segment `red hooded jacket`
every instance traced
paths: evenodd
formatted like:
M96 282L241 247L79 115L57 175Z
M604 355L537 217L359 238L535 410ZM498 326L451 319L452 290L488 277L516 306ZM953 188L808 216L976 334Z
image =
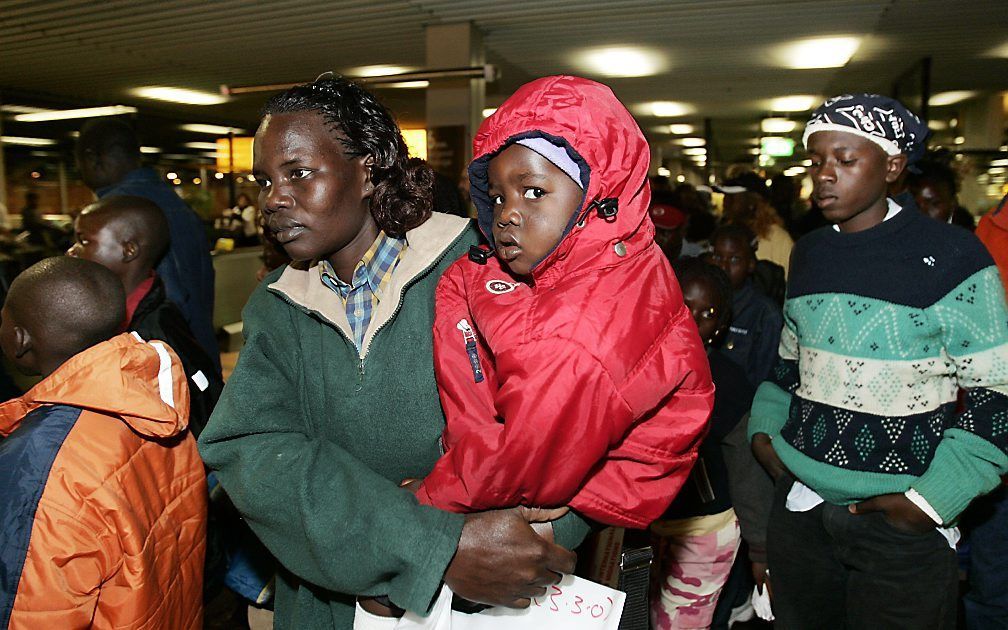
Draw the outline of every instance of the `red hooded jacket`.
M517 279L492 255L484 265L464 257L446 271L437 289L434 333L435 369L447 422L443 440L446 452L418 489L419 500L451 511L466 512L523 505L541 507L569 506L592 519L612 525L643 527L661 515L687 477L706 429L714 392L704 349L671 268L654 241L654 227L648 215L648 144L632 117L606 86L574 76L541 78L522 87L482 125L474 141L474 160L470 167L471 191L483 233L491 239L492 206L487 191L488 161L519 138L539 136L561 146L580 167L586 197L558 246L534 267L530 283ZM616 215L607 219L592 201L616 200ZM457 327L464 318L475 331L475 340Z

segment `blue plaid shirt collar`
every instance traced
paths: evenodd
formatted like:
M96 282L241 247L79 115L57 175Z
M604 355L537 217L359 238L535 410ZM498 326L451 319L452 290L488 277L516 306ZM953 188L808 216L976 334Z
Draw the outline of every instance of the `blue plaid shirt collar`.
M375 241L356 266L350 284L338 278L331 264L326 260L321 260L319 265L320 277L323 284L338 294L345 302L352 291L367 288L377 301L381 301L382 287L390 277L406 245L406 239L390 237L382 230Z

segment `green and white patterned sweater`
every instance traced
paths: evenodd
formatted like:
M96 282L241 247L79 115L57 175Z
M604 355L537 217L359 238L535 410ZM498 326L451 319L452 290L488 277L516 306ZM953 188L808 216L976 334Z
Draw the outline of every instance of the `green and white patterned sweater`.
M963 229L938 223L909 208L870 230L848 235L826 227L800 239L793 252L779 361L769 379L759 387L752 410L748 434L767 433L783 462L800 481L834 504L846 504L882 494L916 490L947 524L955 519L972 499L995 488L1008 469L1008 319L1004 289L990 255L973 235ZM959 388L965 389L965 412L956 413Z

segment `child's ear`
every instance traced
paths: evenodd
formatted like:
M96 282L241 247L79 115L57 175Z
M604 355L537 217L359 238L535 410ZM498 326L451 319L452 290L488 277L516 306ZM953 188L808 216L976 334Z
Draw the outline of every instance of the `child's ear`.
M31 333L26 329L20 326L14 326L15 340L15 355L13 358L17 359L21 358L33 349L33 339Z
M135 241L129 240L122 243L122 262L129 263L136 259L140 251L139 245Z
M906 167L907 165L907 156L903 153L887 157L886 183L891 183L895 182Z

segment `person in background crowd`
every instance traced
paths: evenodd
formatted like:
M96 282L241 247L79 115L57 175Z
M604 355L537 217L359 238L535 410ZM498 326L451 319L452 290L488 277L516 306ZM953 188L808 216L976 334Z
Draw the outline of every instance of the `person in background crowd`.
M469 208L457 184L450 178L434 170L434 203L433 207L439 212L464 218L469 218Z
M965 615L968 630L979 630L1008 627L1008 571L1004 560L1008 555L1008 489L1003 481L1000 487L990 494L976 501L965 514L963 519L970 541L969 589L964 598ZM982 217L976 229L976 234L992 256L998 268L1003 286L1008 290L1008 223L1008 195L994 209Z
M756 387L766 379L775 363L782 330L784 323L780 307L755 286L753 276L757 262L756 238L748 228L742 225L729 224L717 228L711 240L710 262L722 269L730 280L733 291L731 323L723 342L723 352L744 370L751 384Z
M247 194L242 193L237 196L236 206L227 211L224 218L226 229L235 234L239 246L252 245L258 243L259 221L259 212Z
M137 332L145 340L157 339L167 342L180 357L190 390L189 430L197 438L208 420L223 387L223 381L210 358L194 338L188 325L175 305L167 300L163 283L154 270L168 248L168 225L163 212L151 201L143 197L125 196L107 196L83 209L75 220L75 241L66 254L98 263L112 271L123 283L126 293L126 316L123 330Z
M993 258L1001 276L1003 286L1008 292L1008 196L1005 196L995 208L980 219L976 229L976 235L985 246Z
M676 207L687 214L687 225L680 257L693 257L701 255L707 249L709 237L717 225L717 221L710 209L710 189L703 193L689 183L679 183L668 197L660 196L660 201Z
M699 456L684 486L661 518L652 524L650 529L654 536L656 587L651 595L651 619L654 630L664 630L711 627L716 606L736 556L740 539L739 524L734 512L728 486L728 475L721 449L721 442L748 412L755 390L742 369L717 348L730 320L732 291L729 279L720 269L697 258L679 259L673 266L682 289L685 302L693 317L705 347L715 389L715 397L707 434L699 448Z
M774 613L784 628L955 628L958 575L954 547L959 534L952 525L971 500L995 488L1008 470L1008 445L1002 419L1008 416L1008 374L1002 358L1008 350L1008 307L991 257L973 235L930 219L887 197L887 189L926 142L927 126L895 100L878 95L860 94L831 98L814 111L802 137L812 162L813 198L834 225L805 236L794 250L779 363L756 393L749 426L753 452L778 483L767 534ZM966 389L964 414L955 413L959 387Z
M907 188L913 196L920 211L931 218L943 223L952 223L954 214L958 205L957 196L958 184L953 170L946 164L936 161L921 161L915 165L915 172L910 172L906 179Z
M649 213L655 228L655 240L670 263L678 259L681 254L685 234L688 224L688 216L678 208L661 200L668 195L655 194L652 198Z
M498 605L522 605L573 569L575 555L537 535L517 509L459 515L419 505L412 493L398 484L405 478L424 478L439 456L444 417L434 380L431 337L435 285L446 268L479 241L469 221L431 211L432 172L420 162L408 159L407 147L390 113L369 93L341 77L291 88L267 101L255 141L254 170L265 227L296 262L269 273L254 292L243 313L245 345L209 423L200 438L201 452L241 514L282 566L276 581L276 628L352 628L357 596L387 595L388 604L425 612L444 582L463 598ZM556 542L575 547L588 531L588 525L572 513L551 524Z
M126 315L123 285L114 274L95 262L58 256L36 264L15 278L0 314L0 347L22 372L44 377L26 395L0 404L0 518L0 627L29 630L41 628L171 628L198 630L202 624L202 592L207 492L204 470L188 425L189 395L181 365L175 353L161 341L145 343L128 334L118 334Z
M722 222L726 224L738 224L746 226L757 236L757 258L771 261L783 267L786 278L789 268L791 251L794 243L787 231L783 226L783 221L768 201L769 192L765 180L754 172L746 171L725 181L722 185L713 187L715 191L724 194L724 201Z
M204 228L198 216L153 169L142 167L138 141L135 132L125 121L113 118L94 119L83 126L77 142L76 157L82 180L100 198L111 195L130 195L144 197L154 202L164 213L169 225L170 243L168 252L157 266L157 273L164 283L167 297L178 307L200 345L220 372L219 350L212 321L214 294L214 271Z

